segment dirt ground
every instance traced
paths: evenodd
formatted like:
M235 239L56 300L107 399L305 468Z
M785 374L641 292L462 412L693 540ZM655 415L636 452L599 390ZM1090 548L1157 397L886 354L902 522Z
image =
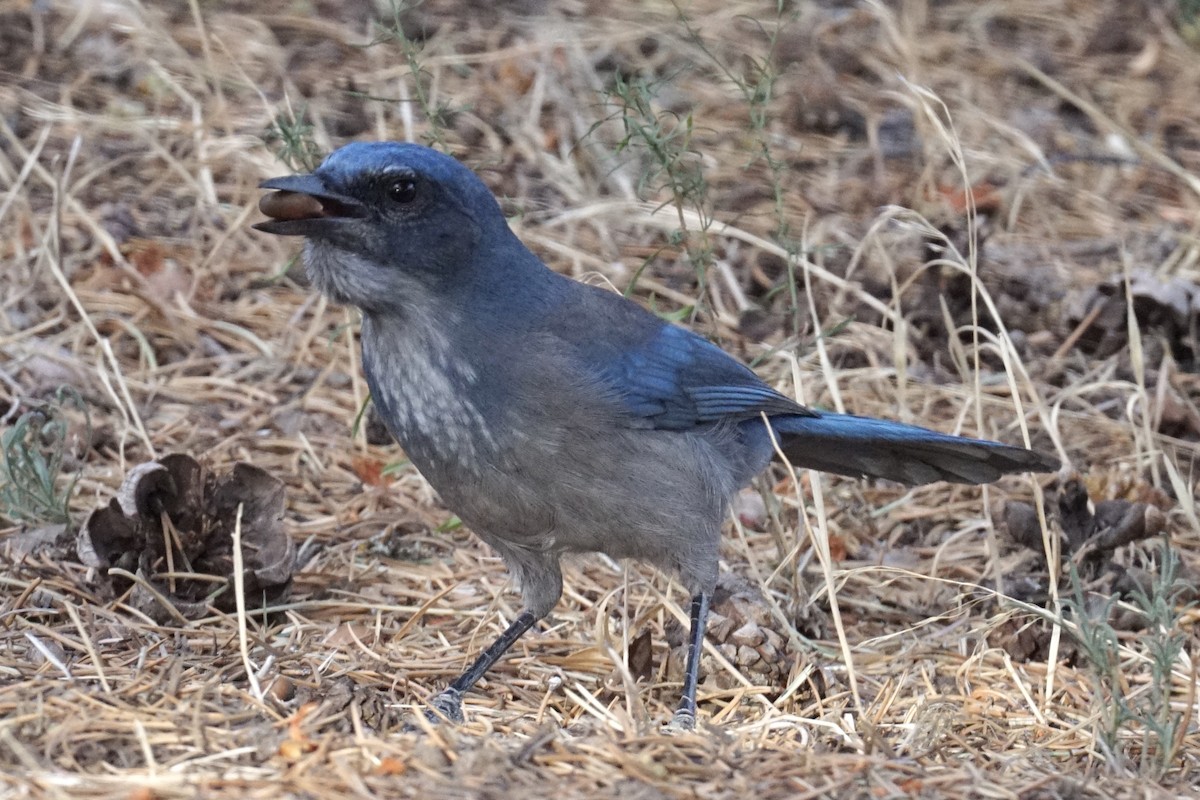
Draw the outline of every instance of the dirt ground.
M383 1L0 0L0 794L15 798L619 797L624 798L1147 798L1200 796L1197 647L1200 528L1195 505L1200 426L1200 8L1193 0L906 0L899 2L430 1L401 9ZM1010 477L991 487L905 486L775 470L736 501L700 686L701 724L693 735L664 731L678 692L686 597L667 575L594 557L567 564L563 602L467 697L465 725L427 727L418 710L520 610L504 565L460 525L367 413L354 313L317 297L302 274L297 242L255 233L259 181L301 169L348 140L424 141L462 158L496 191L517 233L558 272L613 287L710 337L802 402L1032 446L1064 460L1060 474ZM141 464L167 457L192 506L157 507L136 523L111 503L159 480ZM157 558L175 535L186 564Z

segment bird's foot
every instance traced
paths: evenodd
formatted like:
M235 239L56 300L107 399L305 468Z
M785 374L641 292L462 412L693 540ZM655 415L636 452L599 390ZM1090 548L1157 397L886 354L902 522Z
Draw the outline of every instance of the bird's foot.
M464 720L462 705L462 692L452 688L447 688L433 697L430 703L430 708L426 710L425 715L430 722L437 723L448 721L455 724L461 724Z
M670 733L686 733L694 731L696 726L696 718L695 713L688 709L680 708L674 714L670 722L664 726L664 731Z

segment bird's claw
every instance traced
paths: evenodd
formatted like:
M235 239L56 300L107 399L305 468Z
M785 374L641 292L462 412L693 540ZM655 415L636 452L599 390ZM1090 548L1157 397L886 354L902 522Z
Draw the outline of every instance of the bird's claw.
M681 708L675 712L670 722L664 726L665 731L671 733L685 733L694 731L696 726L696 718L694 712Z
M461 724L464 720L462 705L462 693L454 689L448 688L433 697L430 703L430 708L426 710L425 715L430 722L437 723L448 721L455 724Z

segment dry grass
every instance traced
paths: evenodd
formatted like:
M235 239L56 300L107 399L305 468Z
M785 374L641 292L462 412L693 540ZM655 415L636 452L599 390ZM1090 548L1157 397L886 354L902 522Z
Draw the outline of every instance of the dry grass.
M709 51L699 49L669 3L511 2L479 10L457 0L432 0L408 18L425 21L419 89L401 43L378 39L371 3L0 2L0 396L15 415L68 383L86 399L93 435L69 453L75 519L109 499L127 469L158 454L189 452L218 467L247 460L285 481L302 564L286 606L161 626L97 591L94 576L55 548L29 551L29 525L0 533L0 785L9 797L621 796L626 797L1159 797L1187 795L1200 770L1195 683L1196 609L1177 608L1188 645L1164 682L1184 726L1165 750L1134 725L1104 740L1105 702L1066 624L1050 635L1029 606L996 601L996 580L1021 575L1023 559L996 531L999 500L1037 497L1042 487L1023 477L988 488L882 486L777 473L765 532L738 527L727 540L726 567L763 593L762 619L786 644L783 655L757 667L714 646L700 691L707 728L690 737L660 734L678 689L666 643L684 617L679 590L646 569L587 559L567 568L567 593L553 617L468 697L466 725L405 734L401 724L518 611L503 565L453 521L411 467L378 474L403 454L350 433L366 391L359 373L352 314L315 298L288 264L294 246L250 231L259 179L286 172L261 137L278 115L303 111L324 150L351 138L424 138L434 131L427 112L448 108L441 138L505 198L519 233L559 271L624 288L646 261L635 294L701 329L810 402L1020 442L1024 431L1086 473L1095 497L1159 498L1185 569L1200 575L1200 537L1193 503L1200 382L1155 325L1113 332L1073 311L1100 281L1136 270L1197 283L1200 60L1162 3L1090 2L803 3L774 45L778 79L757 130L734 77L768 54L777 14L771 2L694 2L685 12ZM600 92L618 74L662 79L656 107L694 118L692 149L708 188L679 205L658 185L636 191L646 164L639 150L613 155L623 127ZM1112 650L1132 697L1153 692L1143 633L1126 633ZM626 652L645 630L654 644L649 678L630 674ZM990 220L969 228L962 193L964 175ZM1022 655L1011 645L1027 622L1050 650ZM796 313L783 289L789 248L798 253ZM715 257L703 289L686 255ZM764 141L782 169L754 159ZM960 276L977 263L981 295Z

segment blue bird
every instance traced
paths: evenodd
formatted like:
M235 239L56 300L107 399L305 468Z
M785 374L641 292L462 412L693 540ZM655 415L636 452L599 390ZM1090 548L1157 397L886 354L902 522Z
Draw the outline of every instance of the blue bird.
M720 533L731 497L769 464L777 446L796 467L917 484L939 481L980 484L1012 472L1056 470L1056 460L1027 449L943 434L910 425L808 409L764 384L751 370L703 338L657 317L617 293L577 282L549 270L511 231L495 198L475 174L452 157L414 143L352 143L331 154L314 173L269 179L259 208L271 219L254 226L266 233L305 237L304 260L314 286L333 300L361 308L363 365L373 400L391 433L451 510L502 556L520 582L524 608L503 634L431 703L446 719L462 720L462 697L523 633L553 609L561 594L560 556L571 552L603 552L613 557L641 559L677 575L691 595L689 643L682 697L672 723L684 729L695 727L698 668L709 602L717 577Z

